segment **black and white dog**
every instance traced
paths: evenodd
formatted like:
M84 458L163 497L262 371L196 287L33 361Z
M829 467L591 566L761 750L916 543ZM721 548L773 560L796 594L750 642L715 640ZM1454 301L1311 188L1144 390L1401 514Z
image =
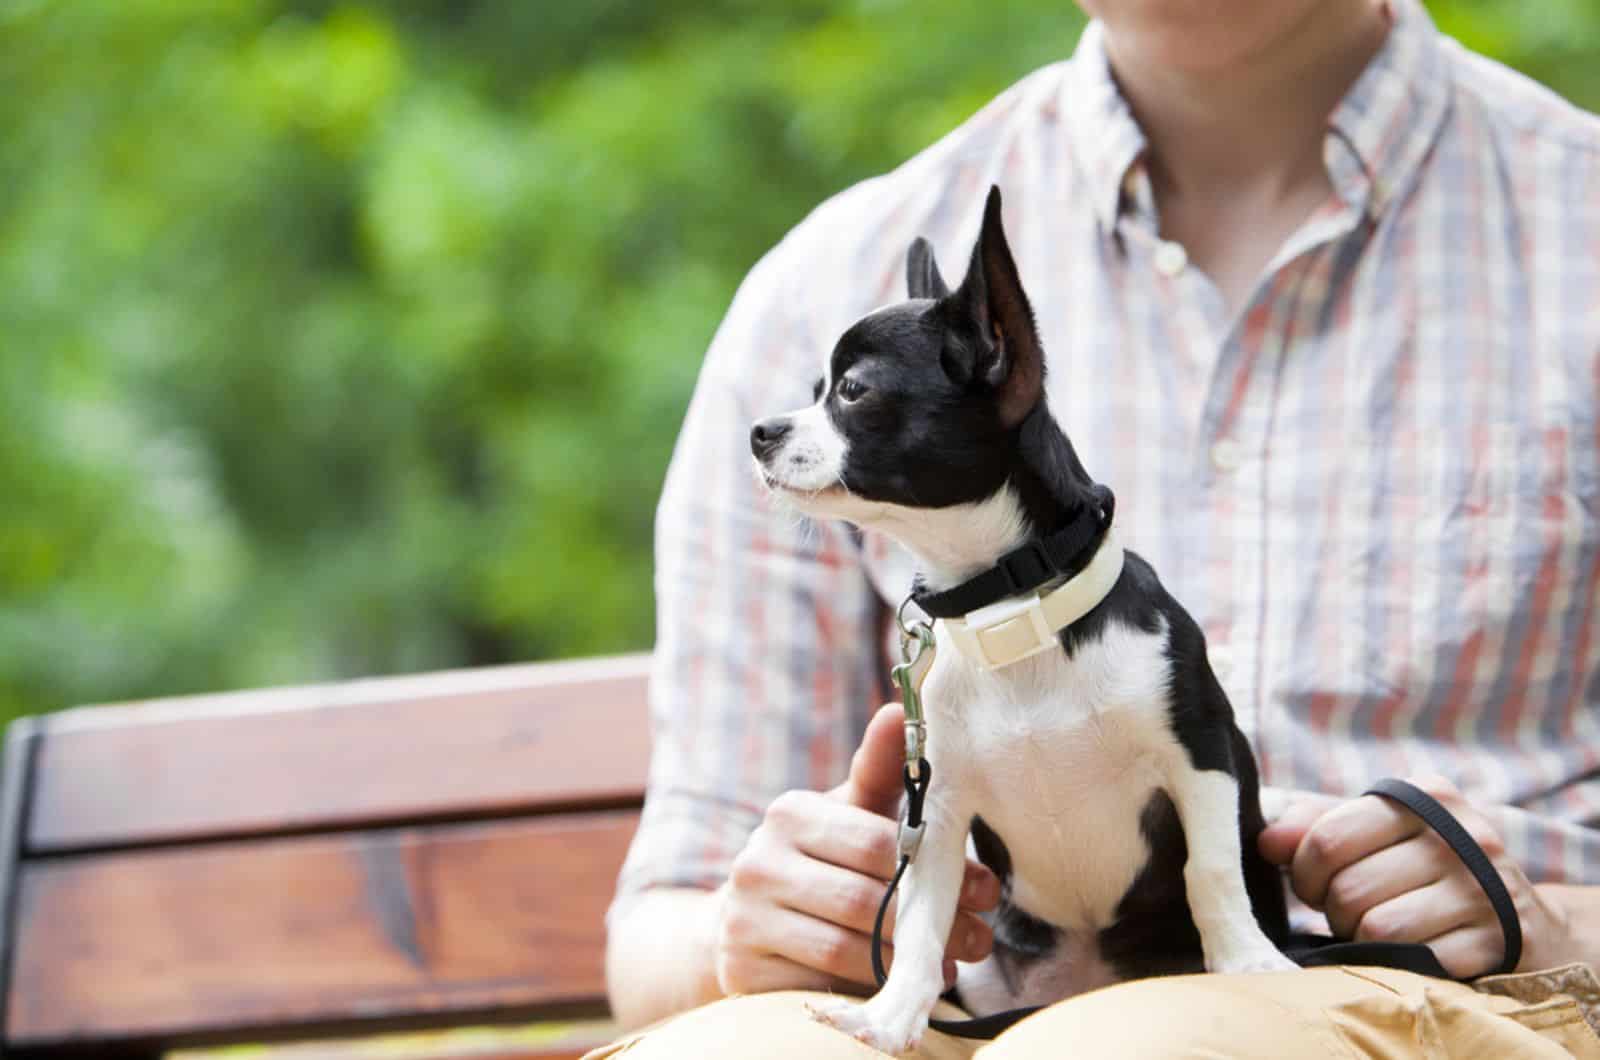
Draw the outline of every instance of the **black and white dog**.
M967 615L935 623L936 655L924 687L933 782L926 802L926 830L899 897L894 960L885 988L863 1005L839 999L817 1016L885 1052L902 1053L918 1044L942 988L941 961L956 909L969 831L977 853L1004 881L992 958L960 972L959 997L974 1012L1054 1001L1110 982L1185 971L1269 971L1295 967L1277 948L1287 932L1282 880L1255 850L1262 819L1254 758L1207 660L1203 634L1140 557L1124 553L1104 526L1033 596ZM872 313L847 330L832 351L810 407L757 423L750 440L764 484L807 515L840 518L887 533L916 555L924 594L957 587L1029 541L1048 540L1095 517L1105 501L1045 405L1042 345L1001 224L999 189L993 189L965 280L949 292L925 241L918 239L908 255L910 300Z

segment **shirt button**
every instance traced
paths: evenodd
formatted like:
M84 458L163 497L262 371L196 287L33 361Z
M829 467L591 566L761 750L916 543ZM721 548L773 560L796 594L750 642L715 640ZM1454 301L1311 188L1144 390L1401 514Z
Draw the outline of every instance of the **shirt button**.
M1212 671L1219 681L1226 682L1234 671L1234 660L1232 651L1225 646L1212 647L1208 653Z
M1163 241L1157 247L1154 253L1154 265L1157 271L1166 277L1176 277L1184 270L1188 262L1186 251L1181 244L1171 241Z
M1223 439L1213 445L1210 452L1212 463L1219 471L1230 472L1238 468L1243 461L1243 452L1238 443L1230 439Z

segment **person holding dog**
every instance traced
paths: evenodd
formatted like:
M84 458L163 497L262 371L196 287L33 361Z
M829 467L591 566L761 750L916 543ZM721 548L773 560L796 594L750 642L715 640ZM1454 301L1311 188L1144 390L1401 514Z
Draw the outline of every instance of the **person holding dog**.
M1093 22L1070 60L1032 74L919 157L824 204L750 273L709 352L663 494L657 530L659 631L653 698L655 749L646 809L609 918L608 975L614 1012L629 1027L679 1016L618 1044L637 1056L862 1056L862 1046L805 1016L807 992L870 989L870 922L893 866L902 748L898 707L882 708L887 611L909 590L906 558L877 537L798 523L770 506L749 470L746 433L761 414L801 403L837 333L868 309L903 296L904 249L922 235L953 260L972 242L986 187L1002 186L1050 365L1049 401L1096 477L1117 489L1119 535L1148 556L1206 631L1212 664L1260 761L1272 821L1259 843L1308 911L1345 939L1427 943L1453 978L1470 980L1498 967L1506 944L1486 897L1457 857L1409 812L1359 793L1382 775L1408 776L1446 806L1487 853L1515 903L1525 942L1515 972L1469 985L1379 968L1137 980L1060 1002L985 1047L986 1058L1037 1056L1064 1042L1088 1056L1599 1056L1600 908L1600 306L1600 121L1441 36L1413 0L1238 0L1199 6L1174 0L1083 0ZM946 971L988 954L999 881L969 864ZM970 1056L977 1044L930 1033L919 1056Z

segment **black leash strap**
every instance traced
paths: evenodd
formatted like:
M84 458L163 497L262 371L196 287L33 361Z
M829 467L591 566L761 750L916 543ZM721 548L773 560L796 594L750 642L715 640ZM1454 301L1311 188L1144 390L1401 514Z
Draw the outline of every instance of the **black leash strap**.
M888 907L910 862L908 857L902 856L894 873L878 909L874 924L871 955L874 976L879 988L883 987L887 979L887 975L882 956L882 929Z
M1514 970L1521 958L1522 932L1516 908L1501 878L1485 853L1455 817L1431 796L1405 781L1387 777L1363 793L1377 795L1399 803L1435 831L1470 870L1488 898L1499 920L1505 943L1503 962L1492 974L1504 974ZM1358 965L1389 967L1442 979L1455 979L1426 944L1410 942L1377 942L1338 940L1327 936L1296 934L1289 938L1284 953L1303 967Z
M1049 536L1032 540L1001 556L992 567L947 590L935 593L915 592L911 598L924 613L935 619L962 616L998 601L1030 591L1055 579L1076 572L1090 560L1112 522L1115 500L1111 489L1096 483L1092 488L1095 503L1086 507L1061 530Z
M1520 921L1515 905L1500 875L1484 851L1454 816L1434 798L1408 782L1393 778L1386 778L1376 783L1365 793L1379 795L1399 803L1419 818L1439 835L1471 872L1487 896L1500 924L1505 943L1503 961L1493 974L1507 974L1515 970L1520 961L1523 943Z

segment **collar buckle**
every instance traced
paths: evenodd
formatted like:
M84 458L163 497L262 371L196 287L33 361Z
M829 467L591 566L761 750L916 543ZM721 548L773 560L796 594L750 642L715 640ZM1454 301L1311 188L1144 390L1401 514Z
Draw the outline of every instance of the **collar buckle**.
M992 671L1034 655L1057 644L1057 635L1044 611L1042 598L1037 592L1009 598L970 613L962 618L943 620L960 653L979 664L982 669Z
M939 619L935 625L945 631L957 652L983 671L995 671L1059 645L1059 634L1103 602L1123 572L1124 552L1108 528L1103 541L1083 570L1055 588L1041 594L1037 589L1017 594L959 616ZM1001 563L996 566L1011 573L1008 564Z

